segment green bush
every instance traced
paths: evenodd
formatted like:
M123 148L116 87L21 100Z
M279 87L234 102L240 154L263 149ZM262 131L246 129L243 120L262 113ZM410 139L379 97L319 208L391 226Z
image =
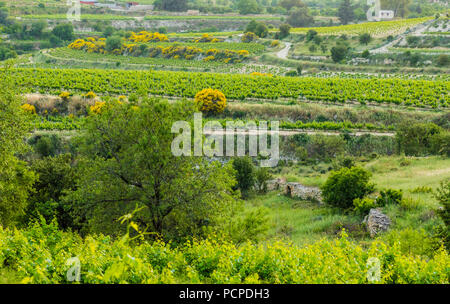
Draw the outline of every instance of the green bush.
M374 186L369 182L371 175L371 173L360 167L354 167L352 168L343 168L338 171L333 171L328 178L322 188L322 195L325 202L333 206L345 209L351 208L355 199L361 199L374 190Z
M385 206L391 204L400 204L403 198L403 195L402 190L386 189L381 191L380 190L380 195L378 196L376 200L377 204L381 206Z
M358 198L353 201L354 208L354 212L358 214L363 215L367 214L370 210L371 209L376 207L376 203L373 199L367 198L361 198L363 199Z

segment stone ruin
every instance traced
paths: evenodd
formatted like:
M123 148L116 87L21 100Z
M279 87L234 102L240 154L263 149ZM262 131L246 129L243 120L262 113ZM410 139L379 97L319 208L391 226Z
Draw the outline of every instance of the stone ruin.
M363 223L367 225L366 226L371 237L374 237L382 232L386 231L390 228L391 221L388 216L384 214L378 209L371 209L369 213L364 219Z
M272 191L279 190L285 195L292 198L297 198L303 200L313 201L321 203L322 201L321 192L319 188L313 187L305 186L299 183L293 182L287 182L285 178L276 178L278 179L271 180L267 182L267 187L268 191Z

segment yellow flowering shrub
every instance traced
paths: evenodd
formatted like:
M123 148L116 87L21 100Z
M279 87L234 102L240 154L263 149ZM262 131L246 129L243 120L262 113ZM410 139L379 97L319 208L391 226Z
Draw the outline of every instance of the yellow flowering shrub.
M97 96L94 92L90 91L83 96L88 99L93 99Z
M158 33L158 32L153 33L145 31L140 31L142 32L136 33L132 32L130 37L128 39L129 41L138 43L141 42L141 43L146 42L165 42L169 41L169 39L166 35Z
M21 107L24 111L30 114L36 114L36 109L34 105L27 104L23 104Z
M59 97L65 101L67 101L69 98L71 94L68 92L61 92L59 95Z
M271 47L276 47L280 45L280 41L278 40L273 40L271 43Z
M221 91L209 88L203 90L199 92L195 95L195 101L200 111L207 113L222 113L226 106L226 97Z
M105 102L97 101L96 101L94 105L90 106L90 111L95 114L100 114L102 110L102 109L105 105L106 104Z
M206 62L215 60L216 58L213 56L210 56L206 57L202 60Z

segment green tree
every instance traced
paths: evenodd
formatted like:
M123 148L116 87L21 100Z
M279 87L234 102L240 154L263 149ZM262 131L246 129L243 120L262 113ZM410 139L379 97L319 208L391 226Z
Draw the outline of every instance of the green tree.
M395 138L400 152L404 152L406 156L407 155L418 156L429 154L432 147L432 138L442 132L441 128L433 123L414 123L404 122L398 126Z
M47 23L44 21L36 21L38 22L33 22L31 26L30 33L33 37L38 38L39 38L42 36L43 32L47 27Z
M75 170L72 165L72 156L68 154L52 157L48 157L34 161L31 167L33 171L38 175L33 186L34 190L30 196L29 201L25 214L25 222L35 219L39 219L39 216L43 216L47 222L51 222L56 217L59 227L64 228L74 228L72 219L70 215L70 206L63 203L61 199L65 192L71 190L75 190L75 183L76 175Z
M186 11L188 7L187 4L187 0L158 0L154 2L155 7L161 10L168 11Z
M292 9L290 14L288 18L287 19L287 23L294 27L301 27L312 26L314 23L314 18L309 15L309 12L307 7L302 7L300 8L296 8Z
M237 4L237 7L239 11L239 13L244 15L249 14L257 14L261 12L261 8L256 0L239 0Z
M340 5L338 11L338 16L342 24L347 24L350 22L354 21L355 17L354 13L354 9L351 4L350 1L351 0L343 0Z
M122 38L119 36L111 36L106 39L106 50L111 51L115 50L116 49L120 49L122 45Z
M20 98L16 94L6 69L0 72L0 224L5 226L15 221L18 216L22 215L27 203L28 196L31 189L34 178L34 174L28 169L25 163L17 158L17 154L25 151L26 147L24 138L30 130L30 120L27 114L20 108L21 102Z
M361 199L374 190L374 186L369 182L371 175L368 171L360 167L345 168L345 167L337 171L332 171L322 188L322 195L325 202L333 206L345 209L353 207L353 201L356 199Z
M348 54L348 47L344 45L338 45L332 48L331 49L331 56L333 61L337 63L343 61L341 60L345 59Z
M8 15L8 10L5 6L5 4L4 2L0 2L0 24L6 24L7 19L9 14Z
M436 64L440 67L444 67L450 65L450 57L448 55L442 54L438 57Z
M266 25L262 22L258 22L254 20L252 20L247 26L245 32L251 32L255 33L258 37L262 38L266 37L268 33L268 29Z
M222 214L228 212L236 201L232 188L235 184L234 173L231 165L223 166L217 162L210 163L201 158L185 156L175 156L172 152L172 143L175 137L171 129L174 121L189 121L196 110L195 104L190 101L184 101L171 104L167 101L142 98L138 107L134 104L111 102L104 106L100 114L94 114L87 119L86 130L79 140L80 151L77 190L70 193L65 200L73 203L75 222L82 224L84 232L120 233L119 225L115 220L135 209L136 205L144 208L139 215L138 222L151 231L170 239L203 233L203 227L211 227L217 224Z
M294 8L299 8L306 7L306 3L305 5L301 0L283 0L280 2L280 6L284 8L288 11Z
M238 157L234 159L232 163L233 167L236 172L237 188L241 190L243 196L246 197L255 184L255 169L251 158L247 156L248 157Z
M279 33L278 37L279 39L283 39L289 36L291 27L289 24L282 24L279 29Z
M59 24L53 28L52 33L54 35L63 41L68 41L73 40L74 36L74 32L73 25L70 23L67 23L63 24Z

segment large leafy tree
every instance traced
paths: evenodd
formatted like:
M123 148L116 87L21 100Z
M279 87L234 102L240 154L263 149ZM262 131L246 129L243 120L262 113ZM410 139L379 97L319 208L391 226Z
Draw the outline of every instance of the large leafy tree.
M192 116L195 107L192 102L186 101L171 104L167 101L145 99L139 105L110 103L103 107L101 113L93 115L88 120L85 133L80 138L80 151L78 188L67 196L66 200L74 202L74 214L78 223L83 224L87 232L117 233L119 224L114 220L138 207L144 207L136 221L153 232L170 239L199 234L207 227L217 226L236 202L235 194L232 188L235 184L234 171L230 165L224 166L217 162L209 163L198 157L182 156L178 157L173 155L171 149L172 142L176 135L171 133L171 127L174 121L185 121Z
M8 75L8 71L2 70L0 73L0 225L7 225L15 221L18 216L22 215L27 203L28 194L31 189L34 178L34 174L28 170L26 163L17 158L17 154L25 151L26 147L24 139L26 135L30 130L29 116L20 108L21 102L20 98L16 95L12 84Z

